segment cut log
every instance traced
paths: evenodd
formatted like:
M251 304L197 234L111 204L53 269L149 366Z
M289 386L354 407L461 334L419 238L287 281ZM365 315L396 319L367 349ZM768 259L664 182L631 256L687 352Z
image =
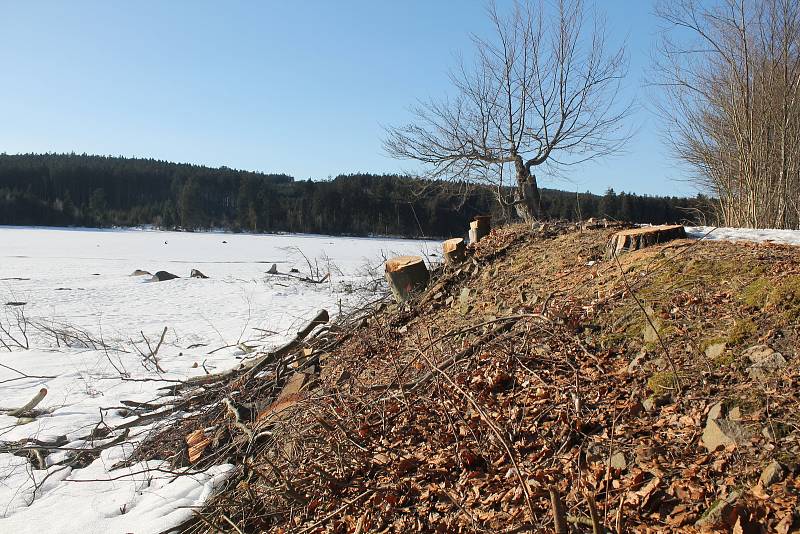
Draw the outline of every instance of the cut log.
M453 265L461 263L466 258L466 247L463 238L454 238L444 241L443 246L443 253L446 265Z
M471 243L476 243L489 234L491 229L491 216L485 215L474 216L474 220L470 224L470 237ZM473 235L472 232L474 229L474 242L472 239Z
M628 251L638 250L647 247L672 240L686 238L685 228L681 225L662 225L664 226L644 227L626 230L614 234L607 245L605 256L610 259L619 254Z
M190 463L194 463L202 456L203 452L211 442L210 438L206 436L203 429L199 429L187 435L185 439L188 447L188 457Z
M413 296L413 294L424 289L429 282L430 276L427 268L422 258L417 256L400 256L388 260L385 264L385 276L388 283L397 302L401 303L406 301Z
M278 421L282 413L295 406L305 398L304 390L312 380L312 375L307 373L298 372L291 376L280 392L275 401L257 415L256 422L260 425L267 425Z

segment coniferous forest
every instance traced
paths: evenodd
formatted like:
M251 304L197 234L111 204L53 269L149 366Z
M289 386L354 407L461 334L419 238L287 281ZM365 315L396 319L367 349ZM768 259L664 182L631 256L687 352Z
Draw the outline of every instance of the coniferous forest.
M292 232L357 235L440 236L461 234L474 215L487 213L504 218L493 191L486 187L464 188L463 184L424 182L407 176L362 174L341 175L326 181L299 181L285 174L269 174L145 159L67 154L0 155L0 224L58 226L130 226L151 225L167 229L219 229L254 232ZM546 217L572 220L600 217L644 223L695 221L710 212L708 198L655 197L609 191L602 195L542 189L542 207Z

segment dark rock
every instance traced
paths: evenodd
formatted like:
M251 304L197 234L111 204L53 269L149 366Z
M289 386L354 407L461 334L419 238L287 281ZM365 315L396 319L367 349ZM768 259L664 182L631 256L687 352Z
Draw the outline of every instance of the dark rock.
M190 275L191 278L196 278L205 279L209 278L209 277L200 271L196 269L192 269Z
M173 274L166 271L157 271L150 281L165 281L174 279L179 278L178 276Z

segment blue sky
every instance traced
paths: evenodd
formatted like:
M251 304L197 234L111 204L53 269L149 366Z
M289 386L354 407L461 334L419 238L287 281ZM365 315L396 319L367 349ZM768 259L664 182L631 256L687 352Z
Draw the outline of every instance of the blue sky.
M416 100L445 95L449 89L447 74L457 54L471 54L470 34L488 35L489 29L483 0L439 1L258 1L16 2L5 0L0 21L0 151L10 153L33 152L69 152L133 156L290 174L299 179L321 179L341 173L414 171L413 164L389 159L382 150L383 125L399 125L411 118L407 110ZM612 40L628 40L631 73L625 83L625 95L638 97L643 106L631 119L637 131L626 154L580 169L566 181L539 175L544 187L600 192L607 188L651 194L694 194L692 187L680 180L682 174L660 141L657 118L646 107L650 93L642 84L657 26L650 3L610 0L596 3L607 14ZM499 7L511 6L509 0L498 0Z

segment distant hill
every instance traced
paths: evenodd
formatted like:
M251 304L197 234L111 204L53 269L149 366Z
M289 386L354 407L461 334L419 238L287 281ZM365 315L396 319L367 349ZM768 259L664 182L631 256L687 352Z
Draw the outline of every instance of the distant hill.
M295 232L360 235L437 236L461 235L474 214L491 213L499 220L504 217L490 188L423 181L406 176L362 174L341 175L329 181L298 181L286 174L270 174L144 159L70 154L1 155L0 160L0 225L87 226L127 226L154 225L162 228L195 230L213 228L237 231L272 232ZM604 196L545 189L541 191L543 208L548 217L570 219L606 216L614 219L656 223L681 221L707 210L707 199L645 196L608 191Z

